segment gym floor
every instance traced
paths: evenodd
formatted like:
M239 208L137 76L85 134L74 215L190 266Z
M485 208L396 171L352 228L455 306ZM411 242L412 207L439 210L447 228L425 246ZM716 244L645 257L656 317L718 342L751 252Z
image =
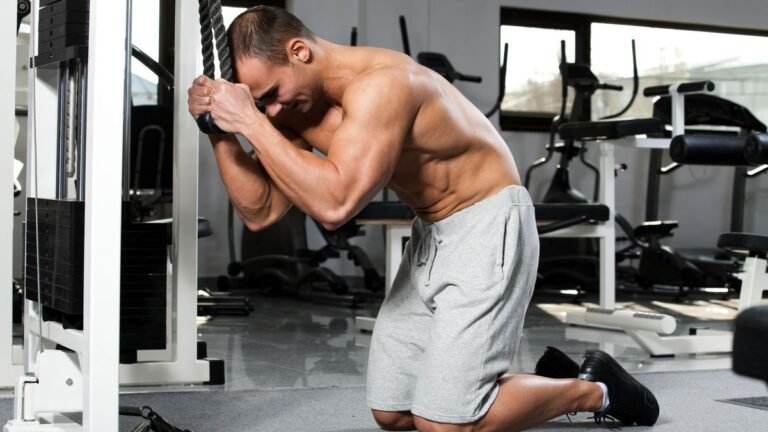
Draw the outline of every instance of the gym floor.
M251 298L255 309L248 317L216 317L206 321L201 318L200 338L208 343L209 356L226 359L227 390L236 390L364 386L369 336L355 331L354 316L374 316L379 304L356 309L312 303L289 297L256 296ZM730 368L730 355L693 356L682 358L651 358L639 348L619 344L630 340L621 332L597 332L565 326L562 321L567 311L583 307L572 303L561 303L562 299L535 296L526 318L526 329L513 367L515 372L533 372L536 361L548 345L558 347L578 361L586 349L600 348L611 351L628 370L639 372L685 371ZM642 310L669 313L683 321L677 331L686 332L688 327L704 321L709 328L725 327L736 311L735 300L699 299L682 303L673 301L639 301L621 302L620 306ZM592 304L588 299L583 305Z
M223 316L199 319L199 338L207 342L209 357L224 358L227 382L222 386L180 386L124 388L121 404L151 406L177 426L197 431L218 430L257 431L378 431L365 405L365 381L369 336L355 331L354 318L360 315L374 316L379 306L375 301L359 309L313 303L291 298L250 294L254 309L249 316ZM651 358L638 348L622 345L624 335L617 332L593 333L564 325L562 321L566 311L580 307L557 297L536 295L528 311L524 336L512 371L531 372L538 358L548 345L556 346L578 360L586 349L599 348L612 351L622 364L655 391L662 405L663 415L653 431L718 430L735 422L745 428L728 426L732 430L753 430L764 422L766 411L718 402L720 399L765 396L765 386L758 381L736 376L730 372L730 356L691 356L680 358ZM727 327L728 320L735 315L736 301L713 298L689 299L683 302L621 296L621 306L673 314L684 323L678 330L685 333L689 326ZM582 413L571 423L564 417L537 428L542 429L586 431L612 429L616 426L596 425ZM12 391L4 391L0 396L0 417L10 418ZM130 431L137 423L136 419L121 417L121 430Z

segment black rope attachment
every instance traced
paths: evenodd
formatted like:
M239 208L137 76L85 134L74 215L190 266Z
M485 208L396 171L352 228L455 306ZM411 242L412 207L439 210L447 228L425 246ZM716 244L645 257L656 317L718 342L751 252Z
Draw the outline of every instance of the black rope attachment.
M201 32L201 38L204 74L211 79L215 79L214 40L219 60L219 68L222 78L228 81L232 81L233 77L231 59L225 27L223 23L220 0L199 0L199 13ZM226 133L217 126L208 112L201 115L196 118L197 125L204 134L221 134Z

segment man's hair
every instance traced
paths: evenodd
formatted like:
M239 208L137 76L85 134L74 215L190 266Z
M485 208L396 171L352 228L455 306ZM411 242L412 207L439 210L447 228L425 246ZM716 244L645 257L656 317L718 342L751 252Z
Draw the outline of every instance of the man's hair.
M252 57L263 59L275 64L284 64L289 63L285 48L286 43L293 38L303 38L315 40L314 34L296 17L282 8L261 5L250 8L239 15L232 23L227 31L232 58L236 59Z

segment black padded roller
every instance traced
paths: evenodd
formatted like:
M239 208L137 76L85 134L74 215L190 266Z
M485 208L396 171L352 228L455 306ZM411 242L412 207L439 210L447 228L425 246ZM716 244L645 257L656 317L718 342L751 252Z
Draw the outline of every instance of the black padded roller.
M715 84L711 81L706 81L686 82L678 85L676 92L680 94L696 93L701 92L712 92L715 88ZM670 95L670 85L660 85L644 88L643 95L647 97Z
M755 165L768 164L768 133L756 133L747 138L744 150L744 157L749 163Z
M728 135L705 135L681 135L673 137L670 147L670 156L676 163L687 164L733 166L747 164L744 154L744 147L745 137Z
M733 353L733 370L738 374L760 379L768 383L768 347L765 343L765 338L768 333L768 305L753 306L739 313L734 322Z

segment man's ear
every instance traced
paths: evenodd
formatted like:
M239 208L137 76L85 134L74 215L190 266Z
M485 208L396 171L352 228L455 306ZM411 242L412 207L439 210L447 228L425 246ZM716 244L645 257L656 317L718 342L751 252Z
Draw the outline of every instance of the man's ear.
M309 46L305 40L300 38L294 38L289 40L287 44L287 54L290 61L296 61L302 63L309 63L312 58L312 54Z

